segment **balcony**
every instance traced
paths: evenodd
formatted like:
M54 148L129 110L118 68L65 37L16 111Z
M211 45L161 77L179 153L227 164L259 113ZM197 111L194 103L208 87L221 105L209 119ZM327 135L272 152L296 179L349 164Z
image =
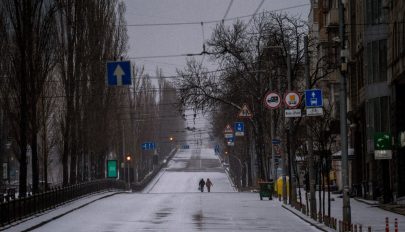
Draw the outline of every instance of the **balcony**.
M326 16L326 27L337 27L339 24L339 13L338 8L331 8L328 12Z

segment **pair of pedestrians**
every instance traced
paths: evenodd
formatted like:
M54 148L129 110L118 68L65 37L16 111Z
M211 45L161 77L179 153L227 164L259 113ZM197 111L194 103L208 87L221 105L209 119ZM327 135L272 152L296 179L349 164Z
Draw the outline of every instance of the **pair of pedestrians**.
M204 186L208 187L207 188L207 190L209 193L212 185L213 187L213 183L209 180L211 179L207 178L207 181L203 181L205 180L202 178L199 183L199 187L198 189L202 192L204 192Z

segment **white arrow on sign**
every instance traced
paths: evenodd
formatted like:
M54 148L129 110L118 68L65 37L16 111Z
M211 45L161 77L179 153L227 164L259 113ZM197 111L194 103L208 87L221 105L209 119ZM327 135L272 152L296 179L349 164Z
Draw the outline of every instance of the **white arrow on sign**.
M118 64L114 71L113 75L116 76L117 80L117 85L120 86L122 85L123 81L122 75L123 77L125 74L125 73L119 64Z

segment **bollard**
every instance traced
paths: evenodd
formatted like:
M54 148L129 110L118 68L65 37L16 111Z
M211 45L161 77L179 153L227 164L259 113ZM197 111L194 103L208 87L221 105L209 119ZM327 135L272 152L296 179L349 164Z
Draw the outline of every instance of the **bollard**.
M398 232L398 221L396 217L395 219L395 225L394 223L395 228L395 232Z
M362 225L359 225L359 232L362 232Z
M385 221L386 223L386 225L385 232L389 232L389 219L387 216Z
M368 227L368 232L371 232L371 226Z

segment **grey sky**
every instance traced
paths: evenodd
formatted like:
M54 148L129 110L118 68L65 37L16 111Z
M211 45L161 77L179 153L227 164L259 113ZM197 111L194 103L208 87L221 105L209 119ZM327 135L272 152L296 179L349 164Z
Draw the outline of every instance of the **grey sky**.
M201 53L203 41L210 38L212 30L215 26L215 23L207 23L210 21L221 20L225 15L228 9L227 18L233 18L241 16L252 15L262 2L263 2L258 12L276 10L298 6L300 7L284 10L290 14L295 15L299 15L306 20L309 13L309 0L198 0L124 0L127 6L126 18L128 25L134 25L128 27L129 41L130 48L128 54L129 58L157 56L177 55L191 53ZM161 68L166 76L176 75L176 67L181 69L185 66L186 57L163 57L161 58L153 58L131 59L132 63L145 66L145 71L153 76L157 67ZM139 26L143 24L154 24L187 23L190 22L206 22L202 27L201 24L188 24L164 26Z

